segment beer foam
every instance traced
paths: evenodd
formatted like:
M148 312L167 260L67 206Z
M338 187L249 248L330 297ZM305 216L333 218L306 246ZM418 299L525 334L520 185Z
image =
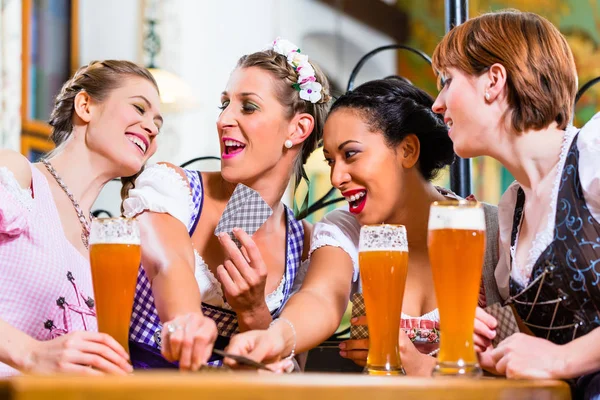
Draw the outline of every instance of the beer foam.
M398 248L400 247L392 248L365 248L359 249L359 252L389 252L395 251L400 252L408 252L408 246L405 247L407 248Z
M435 206L435 205L431 207L429 219L428 230L451 229L478 230L482 231L486 229L484 212L482 207L451 207Z
M136 245L140 245L141 243L140 237L131 236L125 237L118 237L102 236L100 237L96 236L93 241L90 238L90 245L99 244L113 244Z
M134 219L118 218L99 218L92 221L89 241L90 245L97 244L116 244L137 245L141 244L139 227L137 223Z
M359 250L360 252L371 251L402 251L407 252L408 250L407 236L405 227L400 225L376 225L362 226L360 231Z

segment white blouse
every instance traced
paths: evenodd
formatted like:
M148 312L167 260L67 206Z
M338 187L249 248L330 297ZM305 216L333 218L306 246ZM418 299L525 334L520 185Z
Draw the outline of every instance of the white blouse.
M123 203L125 217L132 217L146 210L159 213L166 213L180 220L189 231L192 224L192 216L194 212L194 204L189 183L175 169L163 164L149 164L135 181L135 188L129 191L129 196ZM198 252L194 248L195 262L195 275L201 294L202 301L210 305L226 309L231 309L224 299L223 291L220 283ZM270 311L278 309L283 304L286 279L285 273L277 288L264 299ZM298 290L305 275L308 262L303 262L298 271L293 287L292 293Z
M578 132L577 145L579 152L579 178L587 206L594 219L600 222L600 113L598 113L580 130L572 126L568 127L564 137L551 195L551 200L548 206L548 212L547 225L537 232L530 249L525 265L517 265L515 259L519 231L517 231L515 246L511 246L511 236L516 202L519 185L516 181L512 183L503 195L499 203L498 212L500 235L500 258L495 273L496 279L501 296L505 299L509 297L509 276L521 285L525 286L529 280L535 263L541 254L553 240L558 194L564 166L572 142ZM511 255L513 260L511 266Z

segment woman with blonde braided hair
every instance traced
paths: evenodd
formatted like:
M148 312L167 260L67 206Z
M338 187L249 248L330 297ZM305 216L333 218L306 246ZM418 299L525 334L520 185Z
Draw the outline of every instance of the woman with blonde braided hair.
M58 94L50 120L52 136L56 149L39 163L32 164L20 154L0 149L0 307L0 376L14 375L20 372L44 374L61 372L94 375L105 373L125 374L131 371L126 351L111 337L97 332L88 249L90 209L104 185L113 178L135 174L156 150L155 138L162 124L162 118L159 113L159 95L156 83L147 70L127 61L106 60L93 62L79 69Z
M182 239L175 242L153 240L142 246L142 261L145 270L155 268L167 270L173 265L187 263L194 273L201 296L204 314L217 322L219 334L215 347L223 349L235 333L251 329L264 329L272 323L285 323L276 319L283 305L303 280L311 226L295 219L293 212L280 202L293 174L298 182L304 174L302 166L321 138L329 99L327 80L312 61L290 42L278 38L270 49L243 56L232 73L221 97L221 113L216 124L222 152L221 173L208 173L181 169L169 164L149 165L137 179L124 204L125 216L137 215L142 224L142 235L148 238L158 238L163 231ZM199 349L189 352L182 348L189 323L184 317L166 325L170 341L165 345L160 319L157 315L149 279L141 271L130 333L130 347L134 368L165 368L176 367L170 362L179 359L181 368L197 369L201 365L196 355L204 350ZM240 201L239 192L266 206L269 216L263 221L244 206L234 216L246 212L247 218L236 223L232 230L218 234L222 215ZM259 227L251 236L242 229L246 222ZM223 361L213 356L208 364L217 365ZM190 294L180 290L179 298ZM237 239L241 245L239 249L233 239ZM183 240L186 234L192 240Z

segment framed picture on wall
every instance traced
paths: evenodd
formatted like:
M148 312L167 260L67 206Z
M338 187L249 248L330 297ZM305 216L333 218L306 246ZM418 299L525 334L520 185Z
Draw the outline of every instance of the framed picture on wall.
M50 135L51 129L47 122L54 104L54 99L59 92L63 84L75 71L78 67L78 26L79 0L22 0L22 104L21 108L22 134L24 154L29 157L29 151L33 154L40 149L52 149L50 142L44 144L44 138Z
M38 162L41 156L50 151L54 148L53 142L49 138L48 136L41 134L22 134L21 139L21 153L26 156L29 161L33 163Z

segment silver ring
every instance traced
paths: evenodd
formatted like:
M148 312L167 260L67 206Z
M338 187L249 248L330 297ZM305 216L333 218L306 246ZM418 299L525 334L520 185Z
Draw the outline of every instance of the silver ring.
M167 331L169 334L173 334L176 330L180 329L179 325L175 323L170 323L172 324L167 324Z

